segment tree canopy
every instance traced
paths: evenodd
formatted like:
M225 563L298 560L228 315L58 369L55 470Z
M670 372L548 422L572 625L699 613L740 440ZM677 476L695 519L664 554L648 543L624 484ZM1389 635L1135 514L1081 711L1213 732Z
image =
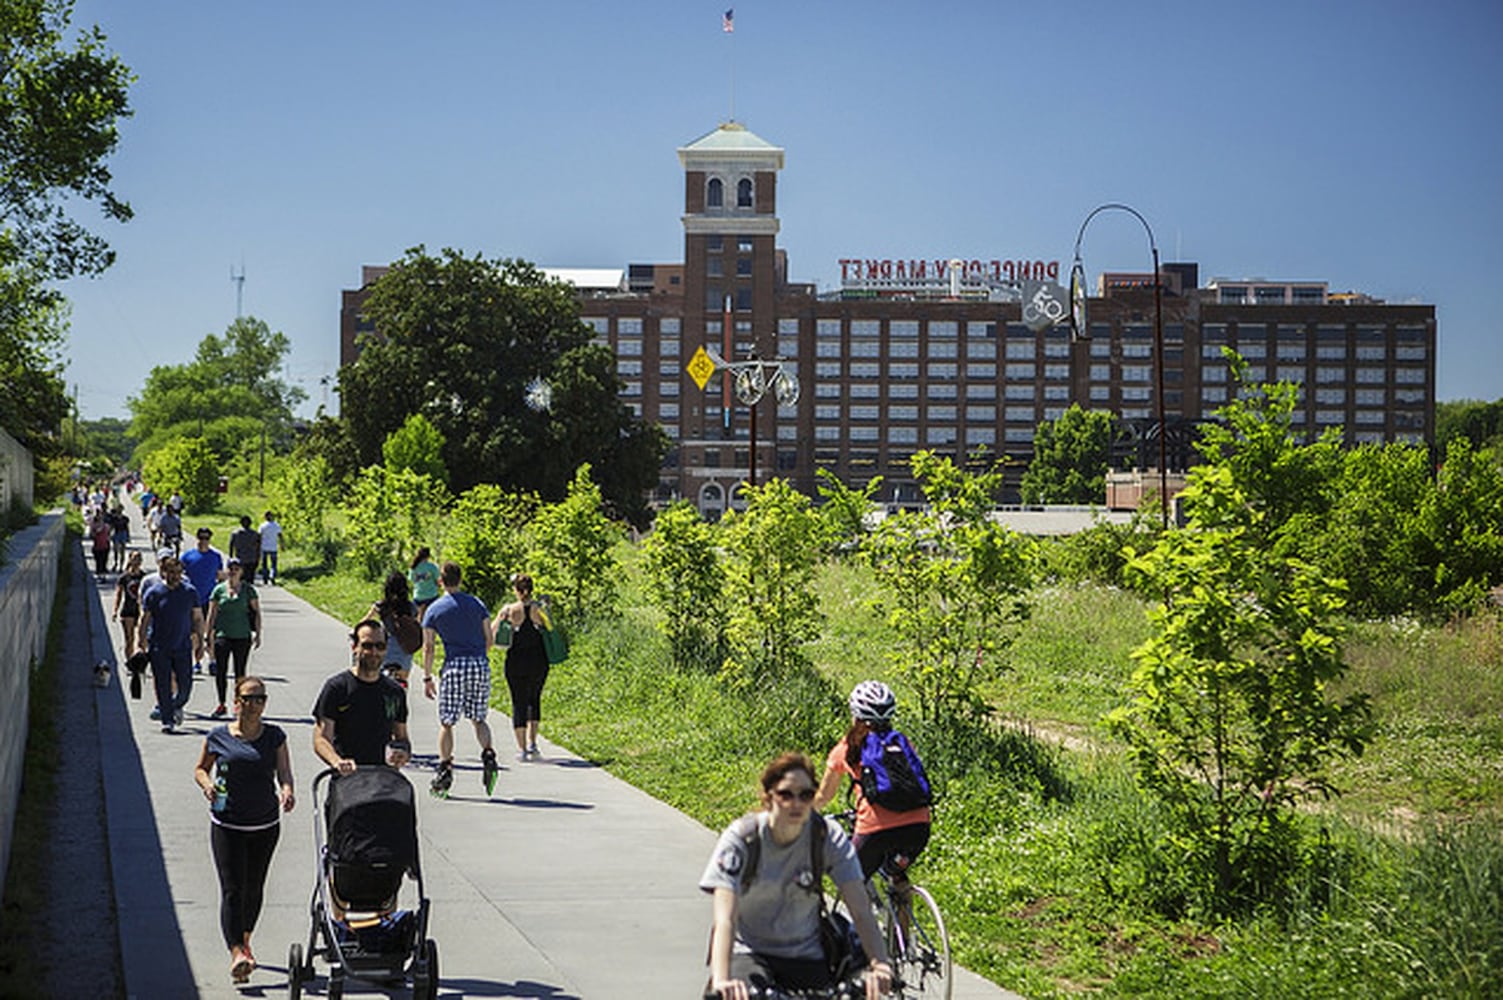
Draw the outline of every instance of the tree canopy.
M1058 419L1041 423L1034 439L1034 457L1019 484L1024 503L1098 504L1105 502L1105 475L1109 466L1113 427L1111 414L1100 411L1085 411L1077 404L1072 404Z
M666 443L658 428L643 423L619 399L620 384L609 348L592 342L592 330L580 321L574 291L523 260L490 260L449 249L434 257L419 247L412 249L374 284L363 311L377 332L362 339L360 358L340 371L341 415L364 465L382 462L382 444L413 414L422 414L444 437L443 460L455 493L486 481L513 492L535 492L545 499L561 500L580 465L590 463L605 500L620 516L640 522L645 513L644 496L655 484ZM541 379L551 390L551 404L538 410L529 405L528 386Z

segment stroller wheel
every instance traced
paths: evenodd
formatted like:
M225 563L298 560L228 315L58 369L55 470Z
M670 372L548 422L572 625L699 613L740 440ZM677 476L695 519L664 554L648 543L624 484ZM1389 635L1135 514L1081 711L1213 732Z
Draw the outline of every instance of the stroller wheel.
M435 941L429 939L425 941L422 953L413 966L413 992L414 1000L436 1000L438 995L439 981L438 949Z
M288 993L290 1000L299 1000L302 994L303 968L303 953L302 946L298 943L294 943L290 946L288 958Z
M327 1000L342 1000L344 987L344 967L336 962L330 969L326 992Z

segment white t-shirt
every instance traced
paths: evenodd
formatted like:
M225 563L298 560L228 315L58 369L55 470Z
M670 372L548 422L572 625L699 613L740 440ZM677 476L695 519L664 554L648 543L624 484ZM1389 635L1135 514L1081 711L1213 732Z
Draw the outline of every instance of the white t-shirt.
M261 552L278 552L279 537L282 530L280 525L274 521L269 520L263 522L258 529L261 541Z
M703 891L712 892L717 888L729 888L738 894L735 951L791 958L822 959L818 919L822 878L816 879L811 871L811 838L814 821L824 825L826 840L823 856L825 871L837 885L863 878L858 858L846 834L839 826L818 815L793 843L780 846L773 840L766 812L754 814L761 843L759 862L751 885L743 888L741 879L747 859L739 820L723 831L698 885Z

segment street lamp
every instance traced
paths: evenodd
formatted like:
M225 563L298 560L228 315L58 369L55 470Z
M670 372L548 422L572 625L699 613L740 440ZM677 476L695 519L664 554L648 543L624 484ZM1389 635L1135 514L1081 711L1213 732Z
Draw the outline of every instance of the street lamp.
M750 420L748 484L754 487L756 483L757 441L757 405L770 390L780 406L794 406L799 399L800 387L796 374L788 365L790 361L781 358L765 359L754 357L744 361L727 361L707 345L703 350L714 367L725 372L725 377L730 379L736 397L750 409Z
M1112 210L1128 212L1141 223L1148 237L1152 257L1155 318L1154 325L1156 387L1156 412L1158 425L1160 496L1162 523L1166 530L1169 523L1169 497L1168 490L1164 380L1164 341L1162 311L1162 285L1158 250L1153 233L1146 219L1129 205L1108 202L1092 210L1082 222L1076 238L1070 282L1070 323L1073 339L1088 339L1085 278L1080 249L1087 225L1101 212Z

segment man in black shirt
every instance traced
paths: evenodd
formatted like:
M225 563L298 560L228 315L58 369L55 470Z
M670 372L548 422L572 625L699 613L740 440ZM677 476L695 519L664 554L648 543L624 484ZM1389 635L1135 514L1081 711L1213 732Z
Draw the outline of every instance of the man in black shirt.
M408 740L406 690L381 672L388 638L380 622L368 619L359 623L351 634L352 667L328 678L312 710L317 723L314 733L314 749L319 758L342 774L352 773L357 765L381 765L402 766L410 758L410 744Z

